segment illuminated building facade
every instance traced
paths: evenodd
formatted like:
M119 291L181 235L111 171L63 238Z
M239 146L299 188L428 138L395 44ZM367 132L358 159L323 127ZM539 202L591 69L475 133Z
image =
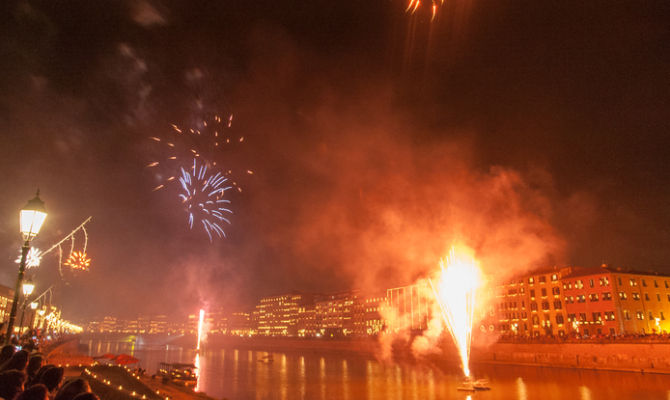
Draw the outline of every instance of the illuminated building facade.
M296 293L262 298L256 308L257 316L258 320L257 325L257 334L267 336L298 336L298 320L301 308L313 305L314 297L310 295Z
M149 323L148 334L161 334L167 332L167 315L157 315L150 318Z
M315 318L319 335L329 337L347 336L352 334L354 330L354 308L359 299L357 291L348 291L320 296L315 305Z
M6 286L0 285L0 321L6 321L9 317L9 315L13 299L14 294L14 290Z
M574 331L582 335L608 335L661 333L670 331L670 277L645 273L620 271L605 266L598 268L584 268L565 278L564 283L568 315Z
M569 333L566 308L562 295L562 285L561 276L572 272L571 267L561 269L551 269L530 274L500 287L496 310L496 315L498 331L506 335L516 335L529 337L548 336L563 336Z
M316 310L314 305L305 304L299 308L298 319L296 329L298 337L316 337L318 330L318 326L316 318Z
M250 315L249 313L240 312L232 313L228 319L228 327L227 334L238 336L250 336L255 333L251 326Z
M382 308L386 306L387 300L385 294L377 294L368 296L360 297L358 302L355 303L354 314L354 335L359 336L376 335L382 332L386 324L381 314Z
M388 322L390 329L397 330L408 328L412 330L423 330L427 328L427 324L429 312L429 301L426 296L431 290L427 283L419 283L402 287L386 289L386 298L388 306L393 310L398 317Z

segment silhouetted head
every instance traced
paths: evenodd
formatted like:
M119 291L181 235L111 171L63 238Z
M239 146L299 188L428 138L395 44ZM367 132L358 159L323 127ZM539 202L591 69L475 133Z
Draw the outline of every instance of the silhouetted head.
M73 380L66 382L56 395L54 400L73 400L77 395L91 391L90 387L88 383L84 378L78 378Z
M42 383L41 379L46 371L47 370L55 366L56 365L50 364L46 364L41 367L37 372L34 378L32 383Z
M15 346L10 344L11 345L4 345L0 351L0 365L1 365L10 359L14 354L16 350Z
M48 400L48 391L45 385L41 384L36 384L26 389L21 393L20 393L16 400Z
M42 366L44 361L44 359L41 354L35 354L29 358L28 364L26 368L26 373L30 379L35 377Z
M12 400L16 395L22 391L26 380L26 376L24 372L17 370L8 370L0 373L0 397L7 400Z
M25 369L28 362L28 351L20 350L13 354L11 358L4 363L0 368L1 371L11 370L15 369L16 370L22 371Z
M43 373L38 383L44 384L47 388L49 392L52 392L60 387L61 381L62 383L64 372L64 368L52 366Z

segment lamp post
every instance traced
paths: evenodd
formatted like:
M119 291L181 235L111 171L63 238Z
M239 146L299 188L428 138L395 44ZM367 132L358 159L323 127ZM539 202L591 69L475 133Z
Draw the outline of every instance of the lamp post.
M23 324L26 307L28 303L27 302L28 296L30 296L34 290L35 285L29 280L24 282L22 286L22 290L24 295L24 299L23 304L19 327L19 338L23 331Z
M31 314L30 325L29 323L30 329L34 329L35 327L34 325L36 321L36 311L39 305L40 304L36 301L34 301L30 303Z
M29 200L27 204L20 212L20 230L24 242L22 249L21 258L17 280L15 287L13 302L9 318L5 340L6 344L10 342L17 311L19 296L19 291L23 279L26 266L26 259L30 246L30 242L39 232L46 218L47 214L44 207L44 203L39 197L39 189L34 199Z

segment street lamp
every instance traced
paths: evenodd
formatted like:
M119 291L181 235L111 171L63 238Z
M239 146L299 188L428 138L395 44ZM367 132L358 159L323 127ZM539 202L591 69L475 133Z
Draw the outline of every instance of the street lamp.
M22 284L22 290L24 295L24 299L28 299L26 298L31 295L34 290L35 286L30 280L28 280Z
M24 299L23 304L19 327L19 338L23 331L23 324L25 311L28 304L27 302L28 296L30 296L34 290L35 285L29 280L24 282L22 286L22 290L24 295ZM31 305L31 309L34 309L32 305L34 303L36 309L37 303L33 302Z
M14 296L6 333L5 344L10 342L17 311L19 296L19 291L23 279L26 266L26 260L28 252L30 248L30 242L39 232L46 218L47 214L45 210L44 203L39 197L39 189L34 199L29 200L27 204L20 212L20 230L24 242L22 249L21 260L17 280L15 287Z

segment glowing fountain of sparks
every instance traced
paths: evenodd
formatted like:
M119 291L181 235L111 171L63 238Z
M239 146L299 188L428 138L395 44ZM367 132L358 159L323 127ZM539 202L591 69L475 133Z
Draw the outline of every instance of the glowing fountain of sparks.
M200 351L203 331L204 319L205 312L204 309L200 309L199 314L198 326L197 333L197 343L196 350Z
M26 268L34 268L39 266L41 262L42 253L38 248L31 247L27 255L26 262ZM19 254L18 258L14 261L19 265L21 261L21 254Z
M211 242L213 231L221 238L226 236L220 224L224 222L230 224L230 220L223 215L233 213L227 206L231 201L223 198L224 192L233 187L225 185L228 180L224 175L219 172L209 175L207 163L199 166L194 158L192 168L181 168L181 175L179 179L182 191L179 196L186 208L188 215L188 223L191 230L197 218L201 223Z
M194 363L195 367L196 384L193 390L197 392L201 391L200 382L200 357L201 341L203 337L204 319L205 313L204 309L200 309L199 314L197 336L196 353Z
M433 20L436 16L438 8L444 3L444 0L425 0L426 5L430 4L432 15L431 20ZM414 14L424 3L420 0L409 0L408 5L405 11Z
M91 260L85 252L77 251L73 251L67 260L64 264L70 267L75 270L79 270L86 271L88 270L91 262Z
M440 309L442 318L456 345L461 361L465 377L470 378L469 362L475 306L475 294L481 284L480 269L478 263L466 249L456 249L452 247L446 263L441 259L440 264L441 269L439 278L436 284L430 279L429 282Z

